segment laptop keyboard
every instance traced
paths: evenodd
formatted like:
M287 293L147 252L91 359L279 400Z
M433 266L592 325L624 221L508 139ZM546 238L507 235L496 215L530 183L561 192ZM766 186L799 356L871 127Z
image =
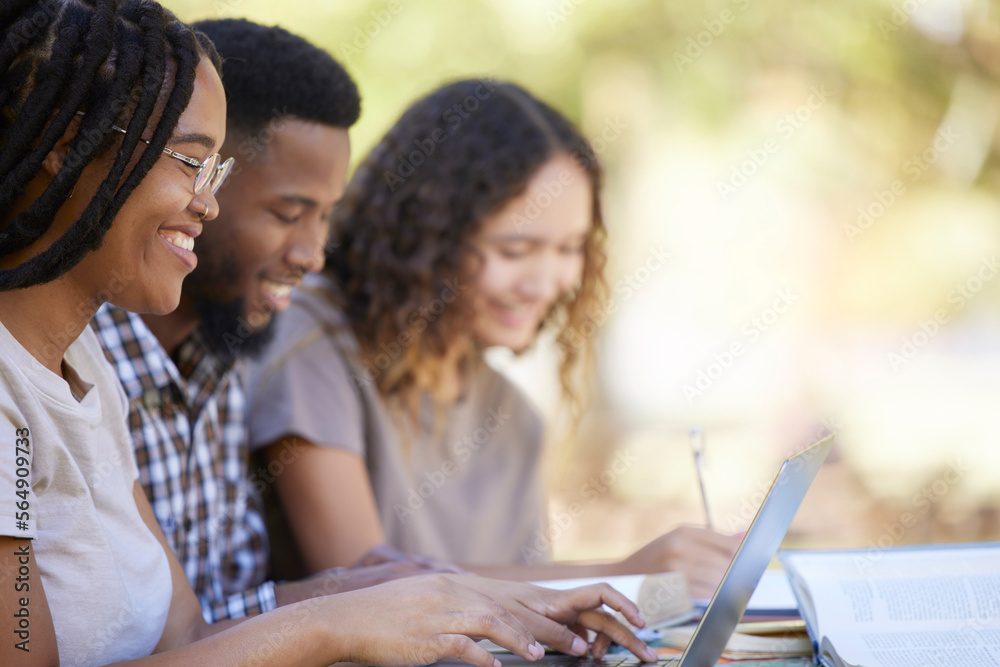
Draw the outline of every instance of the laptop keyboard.
M609 655L600 660L589 657L578 657L559 655L548 655L536 663L540 667L639 667L644 664L652 667L653 663L644 663L630 653L625 655ZM660 658L655 667L677 667L680 659L672 656Z

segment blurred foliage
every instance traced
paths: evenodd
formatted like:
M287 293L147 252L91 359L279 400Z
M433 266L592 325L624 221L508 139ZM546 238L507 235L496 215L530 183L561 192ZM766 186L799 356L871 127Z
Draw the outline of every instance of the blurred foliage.
M901 148L933 134L948 107L957 81L966 76L994 85L1000 75L1000 16L985 0L863 0L771 2L728 0L700 3L668 2L661 0L312 0L281 4L269 0L168 0L164 3L187 21L238 16L281 25L323 47L346 64L361 86L365 103L363 119L356 134L357 155L362 155L408 103L446 80L468 76L492 76L517 80L581 121L589 73L609 61L652 84L662 119L687 116L716 131L732 123L779 79L823 83L835 93L843 119L844 140L868 146L870 159L897 162ZM942 21L960 11L961 35L934 38L918 28L909 9L936 9L927 21ZM996 159L991 157L981 177L995 180Z

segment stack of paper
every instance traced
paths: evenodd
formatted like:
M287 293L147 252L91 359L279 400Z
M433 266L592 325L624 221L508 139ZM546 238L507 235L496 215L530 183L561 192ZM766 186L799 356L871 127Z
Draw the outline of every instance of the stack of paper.
M756 660L772 658L810 657L813 653L813 645L806 632L804 624L799 623L797 627L784 630L779 628L777 633L754 634L738 631L731 636L722 655L723 658L733 660ZM694 625L659 630L658 645L682 649L688 645L695 630Z

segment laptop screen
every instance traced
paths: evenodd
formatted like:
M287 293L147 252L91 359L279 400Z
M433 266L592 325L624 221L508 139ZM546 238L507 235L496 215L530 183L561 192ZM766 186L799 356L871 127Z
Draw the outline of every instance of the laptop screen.
M710 602L703 617L679 663L681 667L689 667L716 664L745 610L753 592L779 547L801 503L828 454L834 435L829 435L818 442L785 460L771 485L723 579Z

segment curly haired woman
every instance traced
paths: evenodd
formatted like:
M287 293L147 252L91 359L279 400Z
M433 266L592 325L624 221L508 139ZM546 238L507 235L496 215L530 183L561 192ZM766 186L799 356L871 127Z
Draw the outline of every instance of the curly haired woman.
M619 563L586 566L548 565L540 469L542 424L533 406L513 385L483 361L483 350L495 345L523 352L547 329L554 329L561 356L560 376L564 392L574 406L580 405L580 369L590 358L590 340L575 333L593 328L588 316L602 300L605 230L601 215L601 168L585 137L561 114L513 83L467 79L447 85L413 104L359 167L337 213L325 271L307 283L278 327L274 342L250 373L252 445L265 451L260 481L272 480L285 521L273 521L275 531L287 525L298 548L285 562L290 572L312 572L349 562L377 545L455 562L472 569L518 578L683 570L697 593L712 592L737 546L736 538L684 527L664 536Z

